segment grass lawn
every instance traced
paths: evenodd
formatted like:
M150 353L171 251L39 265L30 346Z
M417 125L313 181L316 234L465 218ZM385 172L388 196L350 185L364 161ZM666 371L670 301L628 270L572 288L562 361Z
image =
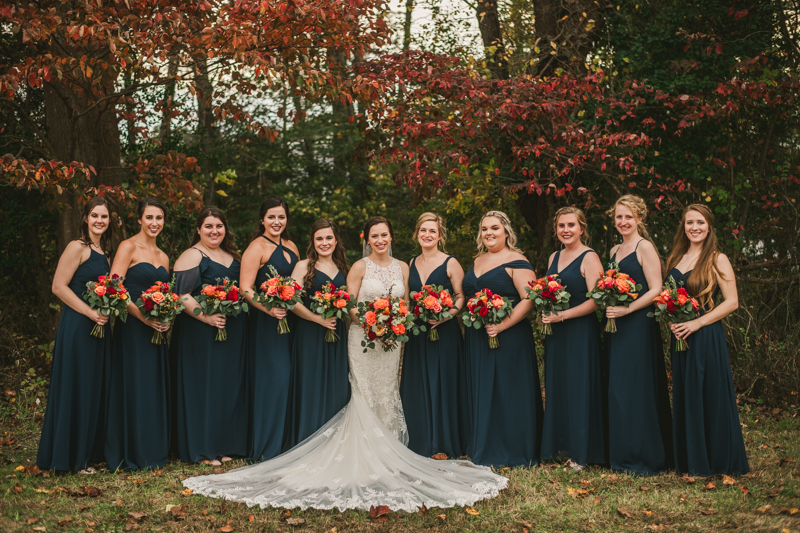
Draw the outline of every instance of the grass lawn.
M767 409L745 401L741 412L752 473L737 479L683 479L674 473L649 478L616 474L598 467L577 474L559 464L501 471L512 480L509 487L498 498L477 504L474 509L431 509L421 514L391 513L374 521L367 512L301 511L249 508L244 505L187 494L179 481L187 477L215 472L214 467L175 462L159 471L111 474L101 471L91 474L45 475L34 468L43 408L35 403L36 391L21 391L18 396L9 390L0 401L0 495L0 531L79 532L122 531L206 531L210 532L263 531L379 532L390 531L478 532L637 531L711 531L722 530L800 532L800 416L795 405L789 410ZM239 460L216 469L217 473L244 464Z

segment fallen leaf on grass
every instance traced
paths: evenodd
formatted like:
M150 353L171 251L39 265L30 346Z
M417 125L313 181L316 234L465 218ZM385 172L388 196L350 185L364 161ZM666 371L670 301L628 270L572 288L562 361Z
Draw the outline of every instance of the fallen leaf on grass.
M742 493L746 494L747 496L750 492L748 488L746 486L738 485Z
M642 486L640 486L640 490L645 493L649 490L650 490L650 487Z
M645 529L648 529L656 531L661 531L665 530L665 526L662 524L653 524L645 526Z
M481 514L477 510L473 508L468 507L464 509L467 514L475 516Z
M712 515L717 513L718 512L710 508L706 508L708 509L700 509L699 512L704 515L709 516L707 515Z
M233 530L232 526L228 525L227 525L220 528L220 531L224 533L232 533L233 531Z
M157 469L152 471L152 475L158 477L162 476L163 475L163 471L159 469Z
M785 512L791 515L797 514L800 510L797 508L781 507L778 509L782 512Z
M606 495L600 495L594 498L594 504L600 504L606 497Z
M423 515L427 514L428 510L428 509L423 503L419 512L422 516Z
M769 504L767 504L763 506L758 508L757 511L763 514L767 512L772 506Z
M681 479L681 481L686 482L684 483L690 484L694 483L696 481L695 478L692 477L687 475L684 475Z
M40 526L32 528L34 530L32 531L46 532L46 528L43 526Z
M38 520L37 518L30 518L28 519L27 520L27 524L29 524L30 525L35 523L39 521Z
M645 509L641 511L646 515L648 516L652 516L654 515L654 511Z
M220 504L219 507L219 514L225 514L227 511L227 509L225 505L224 504Z
M254 519L254 515L250 514L252 515L249 515L248 520L249 522L253 522L255 518Z
M175 505L167 506L167 511L173 516L175 520L181 520L185 519L188 515L187 508L185 505L181 504L182 505Z
M736 484L736 481L731 477L727 475L723 475L723 484L726 485L732 485Z
M19 465L21 466L17 466L14 470L18 472L22 472L25 471L25 466Z
M86 505L88 506L81 506L79 510L82 512L90 509L90 506Z
M37 493L41 493L48 494L52 492L52 491L49 490L41 487L38 487L33 490Z
M18 483L15 483L11 490L16 493L20 493L23 491L23 487Z
M93 467L89 467L85 469L78 472L79 474L88 475L92 475L96 473L96 471Z
M281 520L285 520L286 519L292 515L292 511L290 510L284 510L280 513L279 517Z
M95 487L91 486L86 486L82 487L82 489L83 493L87 496L93 498L98 497L102 495L102 491L99 489Z
M325 533L337 533L337 531L338 531L336 527L334 527L332 528Z
M794 462L794 458L792 457L787 457L789 458L784 458L779 460L776 464L780 465L778 466L782 466L786 463L792 463Z
M181 490L181 495L186 496L188 496L192 494L193 493L193 489L190 489L188 488L182 491Z
M614 474L603 474L602 473L601 478L605 478L610 482L614 483L620 481L620 477Z
M628 510L624 508L618 508L617 510L619 514L625 517L629 518L633 518L633 514Z
M94 527L96 524L95 522L91 521L89 522L87 522L86 525L90 527Z
M134 530L139 528L139 526L137 522L134 518L128 517L127 516L126 521L124 528L124 531L129 531Z
M437 453L432 456L433 459L438 460L447 460L448 457L447 454L443 453Z
M714 490L716 487L714 483L709 481L704 487L705 490Z
M439 514L441 515L436 515L436 519L437 518L443 521L446 521L447 517L445 514Z
M300 526L304 524L306 522L305 519L297 517L287 518L286 523L291 526Z
M122 500L118 500L120 499L116 500L113 504L116 506L122 506Z
M70 516L68 516L64 518L60 520L59 519L58 525L60 526L72 521L72 517Z
M383 522L388 520L388 515L390 511L389 506L380 505L382 506L371 506L369 512L370 516L374 521Z
M570 495L574 498L584 498L594 491L594 489L589 490L581 489L575 489L571 487L567 489L569 495Z
M135 484L144 484L146 481L147 480L139 479L130 480Z
M128 516L138 521L148 516L147 513L143 512L130 512L129 511Z

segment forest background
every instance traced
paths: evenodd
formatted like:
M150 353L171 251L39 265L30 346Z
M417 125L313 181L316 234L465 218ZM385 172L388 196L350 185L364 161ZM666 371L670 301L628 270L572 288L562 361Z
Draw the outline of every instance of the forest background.
M246 247L256 226L259 201L273 193L287 198L291 209L290 235L304 251L311 223L322 216L337 222L351 262L360 257L359 233L368 216L383 214L395 224L395 256L407 260L417 252L411 237L416 217L426 210L444 215L450 231L447 247L467 269L473 256L480 215L491 209L507 211L519 233L522 248L540 274L556 244L551 217L560 206L575 205L587 211L592 246L605 258L618 237L608 210L618 196L629 192L644 197L650 209L647 225L663 256L667 254L684 206L699 201L714 209L721 249L732 259L737 275L741 308L725 321L737 390L752 401L796 405L799 387L800 237L800 115L797 103L800 69L800 0L619 0L404 0L396 5L377 0L180 1L176 0L5 1L0 8L0 155L0 266L0 363L17 382L44 385L61 305L49 290L59 253L75 235L83 202L96 193L111 198L120 238L136 233L135 200L153 194L168 203L168 223L158 242L173 262L190 242L196 213L203 205L216 204L226 212L240 251Z

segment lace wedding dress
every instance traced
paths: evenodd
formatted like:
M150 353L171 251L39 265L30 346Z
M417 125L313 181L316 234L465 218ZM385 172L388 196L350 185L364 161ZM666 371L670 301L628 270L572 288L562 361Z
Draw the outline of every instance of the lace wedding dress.
M369 510L370 506L386 505L392 510L417 511L423 505L430 507L469 506L480 500L494 497L507 486L508 479L495 474L488 468L457 460L439 461L417 455L407 448L408 437L397 381L400 352L399 346L387 352L381 347L365 352L361 345L362 332L356 323L350 326L348 345L350 370L351 400L346 406L314 434L284 454L262 463L229 471L224 474L195 477L184 480L183 485L199 494L263 507ZM402 295L405 289L400 263L396 260L383 269L365 257L366 270L358 296L359 301L369 301L389 294Z

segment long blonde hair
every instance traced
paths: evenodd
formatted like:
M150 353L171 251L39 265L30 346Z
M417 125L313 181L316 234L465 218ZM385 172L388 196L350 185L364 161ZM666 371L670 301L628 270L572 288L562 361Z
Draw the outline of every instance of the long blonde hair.
M685 228L685 222L687 214L692 211L699 213L706 221L708 225L708 234L703 243L699 257L687 280L686 287L689 293L697 299L703 309L710 310L715 307L713 299L718 287L717 275L723 279L727 279L717 266L718 244L715 228L715 219L713 213L707 206L700 204L691 204L684 209L681 219L681 223L674 238L672 248L667 260L666 275L677 265L689 249L691 243L686 235Z
M524 253L516 246L517 242L517 236L511 225L509 217L503 211L489 211L482 216L480 223L487 217L494 217L499 219L506 234L506 246L511 250L524 255ZM477 252L476 257L484 254L488 252L487 248L482 242L480 226L476 240L477 246Z
M648 209L644 200L638 196L629 194L621 197L615 202L610 212L612 219L615 219L615 212L617 207L621 205L629 209L635 217L637 225L637 229L640 236L649 241L652 245L660 259L660 255L657 248L646 227L646 218L648 213Z
M412 240L419 245L418 235L421 227L425 222L436 222L438 227L439 237L438 247L444 252L446 252L445 247L447 236L447 231L445 221L440 215L430 212L425 212L420 215L417 220Z
M553 221L553 230L555 235L558 235L557 229L558 225L558 221L561 216L572 214L576 216L580 227L582 231L581 242L585 245L589 244L588 224L584 213L581 209L570 206L559 208L555 215Z

